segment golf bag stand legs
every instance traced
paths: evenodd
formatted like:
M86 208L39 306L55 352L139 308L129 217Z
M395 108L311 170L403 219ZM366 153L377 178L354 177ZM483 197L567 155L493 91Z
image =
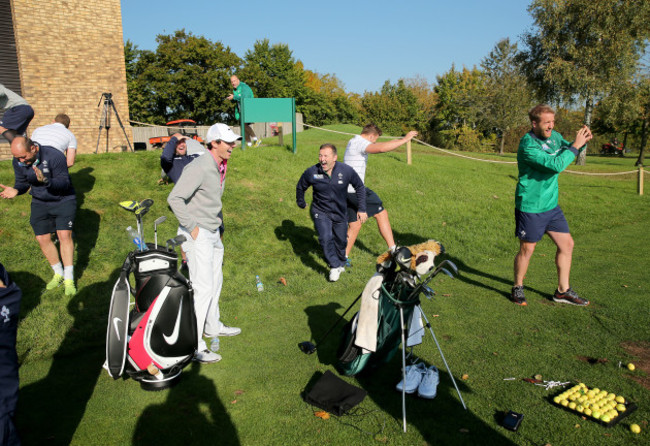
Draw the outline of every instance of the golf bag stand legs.
M440 354L447 371L450 377L462 404L464 409L467 410L467 408L453 375L447 363L441 348L438 342L431 325L428 319L422 309L420 305L417 305L421 313L432 336Z
M458 395L464 409L468 410L453 375L449 367L435 334L429 321L419 304L416 306L419 310L426 323L426 325L436 345L444 364ZM406 328L404 320L403 307L399 305L400 317L401 340L402 346L401 352L402 360L402 383L406 383ZM403 430L405 434L407 430L406 423L406 401L405 384L402 387L402 403L403 425Z

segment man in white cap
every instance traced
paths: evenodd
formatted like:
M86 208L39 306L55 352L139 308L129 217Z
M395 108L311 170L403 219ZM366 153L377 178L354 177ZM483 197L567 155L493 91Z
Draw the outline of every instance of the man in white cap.
M219 216L222 206L221 198L223 193L228 161L237 142L242 137L235 134L229 126L219 123L210 127L206 136L207 152L186 166L168 197L168 203L180 223L178 233L184 235L187 239L181 246L187 255L189 271L194 290L195 312L197 319L198 345L194 360L204 363L212 363L221 360L221 356L209 350L203 337L234 336L242 332L239 328L227 326L220 321L219 298L223 281L222 267L224 251L219 229L222 222Z

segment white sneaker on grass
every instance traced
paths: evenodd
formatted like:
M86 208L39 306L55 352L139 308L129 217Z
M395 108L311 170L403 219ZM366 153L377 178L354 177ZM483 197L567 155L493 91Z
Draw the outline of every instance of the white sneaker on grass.
M332 268L329 273L329 281L334 282L338 281L340 277L341 273L345 272L345 267L341 266L341 267Z
M208 349L204 349L206 350L197 351L194 356L193 360L197 362L204 363L213 363L218 362L222 359L221 355L213 352Z
M241 329L237 327L231 327L224 324L221 324L221 328L219 332L216 336L222 337L223 336L235 336L241 333Z
M401 392L403 387L405 392L409 394L414 393L418 389L425 373L426 373L427 369L425 363L417 363L419 364L408 366L406 367L405 378L397 384L396 389Z
M428 399L432 399L436 397L437 391L437 387L439 383L439 373L437 368L432 365L426 369L421 382L417 389L419 397Z

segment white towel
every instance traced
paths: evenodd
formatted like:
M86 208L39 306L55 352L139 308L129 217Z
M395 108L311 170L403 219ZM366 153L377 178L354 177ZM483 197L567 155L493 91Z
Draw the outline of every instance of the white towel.
M424 333L424 328L422 319L421 312L419 305L415 305L409 325L408 337L406 342L407 348L415 345L421 344L423 339Z
M376 351L377 343L378 319L378 310L381 285L383 281L383 274L375 273L367 283L362 294L355 340L355 345L361 348L372 352Z

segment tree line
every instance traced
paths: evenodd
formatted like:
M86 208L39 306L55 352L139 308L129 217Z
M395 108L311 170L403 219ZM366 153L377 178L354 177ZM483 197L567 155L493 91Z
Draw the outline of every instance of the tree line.
M287 44L260 40L241 57L224 44L181 30L169 35L158 35L156 51L140 50L130 40L124 44L130 112L133 120L158 124L174 119L191 118L203 125L221 121L234 123L234 104L225 99L231 91L229 76L236 74L253 89L257 97L294 97L306 123L317 126L338 123L362 124L373 121L389 135L401 135L412 129L418 130L423 140L450 149L504 153L516 151L518 140L528 127L527 111L534 103L545 102L557 107L557 128L567 133L583 123L590 125L597 135L589 150L596 151L613 136L621 138L627 146L640 150L637 164L642 163L650 125L650 60L647 55L650 40L650 2L643 0L533 0L528 9L534 21L534 28L522 34L521 47L508 39L499 40L478 66L457 68L453 66L432 83L421 77L401 79L394 83L386 81L378 92L349 93L335 74L324 74L309 70L295 57Z

